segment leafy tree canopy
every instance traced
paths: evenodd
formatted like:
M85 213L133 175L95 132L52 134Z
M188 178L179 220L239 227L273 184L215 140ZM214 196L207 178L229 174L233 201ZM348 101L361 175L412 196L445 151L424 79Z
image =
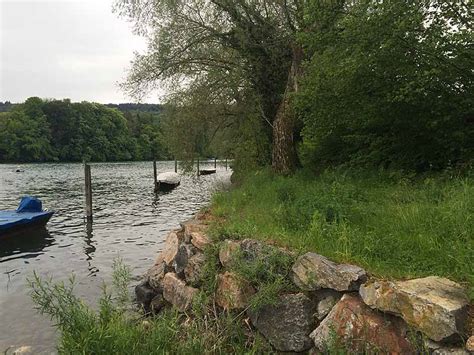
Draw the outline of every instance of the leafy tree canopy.
M473 159L474 121L473 63L474 53L472 29L473 25L472 9L467 3L443 1L383 1L360 0L347 2L340 12L336 12L330 7L316 2L308 8L307 16L316 24L320 24L319 29L301 35L306 51L312 55L306 66L303 89L298 98L298 110L304 121L302 153L306 163L316 167L345 163L425 170L469 162Z
M23 104L16 105L10 112L0 114L0 162L34 162L57 161L113 161L163 159L169 157L163 141L163 135L157 115L149 113L133 112L122 113L116 109L90 102L72 103L69 99L59 100L43 100L36 97L28 98Z
M208 0L178 1L142 0L135 1L116 0L116 11L135 23L135 31L148 39L148 51L144 54L137 54L128 77L123 87L131 96L138 97L152 89L165 86L172 94L172 101L178 93L194 96L197 88L218 93L225 91L224 95L213 95L213 100L220 99L218 106L226 105L235 111L241 97L252 97L253 112L258 111L262 138L273 143L272 161L277 171L289 172L295 164L293 137L294 131L293 119L287 103L289 95L294 89L294 77L297 72L293 67L297 46L296 35L302 21L303 6L307 1L299 0L284 1L276 0L250 1L234 0ZM256 115L251 114L248 119L253 122ZM189 115L187 107L182 116ZM183 154L189 154L187 147Z

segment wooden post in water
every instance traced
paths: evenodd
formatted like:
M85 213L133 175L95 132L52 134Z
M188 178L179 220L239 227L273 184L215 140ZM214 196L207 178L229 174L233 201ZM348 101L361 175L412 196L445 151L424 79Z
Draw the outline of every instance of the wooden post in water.
M214 161L214 169L218 168L217 167L217 159L215 156Z
M175 169L175 173L177 173L178 168L178 164L176 158L175 161L175 166L174 164Z
M197 176L200 176L200 167L199 156L197 159Z
M227 157L225 160L225 168L227 171L228 166L227 161Z
M159 188L158 189L157 173L156 160L154 160L153 163L154 179L154 191L157 192Z
M91 174L91 169L90 165L84 162L85 187L85 191L86 207L85 206L87 221L92 220L93 213L92 204L92 195Z

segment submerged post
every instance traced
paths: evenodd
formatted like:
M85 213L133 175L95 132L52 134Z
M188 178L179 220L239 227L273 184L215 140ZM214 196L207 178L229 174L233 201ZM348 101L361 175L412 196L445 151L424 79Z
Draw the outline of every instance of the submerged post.
M157 173L156 160L153 161L154 178L154 190L155 192L158 191L158 188Z
M227 157L225 160L225 168L227 171L228 166L227 161Z
M177 161L175 158L175 166L174 164L175 168L175 173L177 173L178 168Z
M215 156L214 161L214 169L218 168L217 167L217 159Z
M91 168L89 164L84 163L85 186L85 193L86 205L85 207L87 220L91 220L93 215L92 202L92 195L91 174Z
M200 174L200 167L199 156L197 159L197 176L201 175Z

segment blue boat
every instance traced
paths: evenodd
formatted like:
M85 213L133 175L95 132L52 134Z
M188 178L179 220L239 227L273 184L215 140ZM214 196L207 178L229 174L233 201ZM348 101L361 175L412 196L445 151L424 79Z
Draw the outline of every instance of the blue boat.
M22 198L19 207L15 210L0 210L0 238L3 237L22 232L29 229L44 227L54 213L53 211L43 211L42 207L42 203L38 198L27 196Z

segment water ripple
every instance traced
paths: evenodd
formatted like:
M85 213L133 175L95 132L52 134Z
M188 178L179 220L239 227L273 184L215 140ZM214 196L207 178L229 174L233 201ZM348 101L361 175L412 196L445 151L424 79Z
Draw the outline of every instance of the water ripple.
M134 163L114 163L92 164L92 176L94 220L92 225L87 225L84 218L84 207L83 168L81 164L22 164L23 173L15 173L17 165L0 165L0 209L15 209L21 196L28 194L40 197L45 208L57 211L48 225L48 230L20 237L14 240L0 241L0 272L2 283L0 296L0 349L10 346L33 345L36 353L49 352L54 348L55 334L46 318L35 315L27 293L26 279L34 270L41 275L49 275L58 280L67 280L72 272L77 276L77 293L90 301L94 300L100 292L99 287L104 280L109 282L113 260L119 256L132 268L135 280L143 274L162 247L167 231L178 226L180 222L191 217L198 209L208 203L212 190L223 181L228 181L230 171L218 168L218 174L200 177L182 176L181 185L170 193L155 195L153 191L153 171L151 162ZM174 170L174 162L158 162L157 167L159 172Z

